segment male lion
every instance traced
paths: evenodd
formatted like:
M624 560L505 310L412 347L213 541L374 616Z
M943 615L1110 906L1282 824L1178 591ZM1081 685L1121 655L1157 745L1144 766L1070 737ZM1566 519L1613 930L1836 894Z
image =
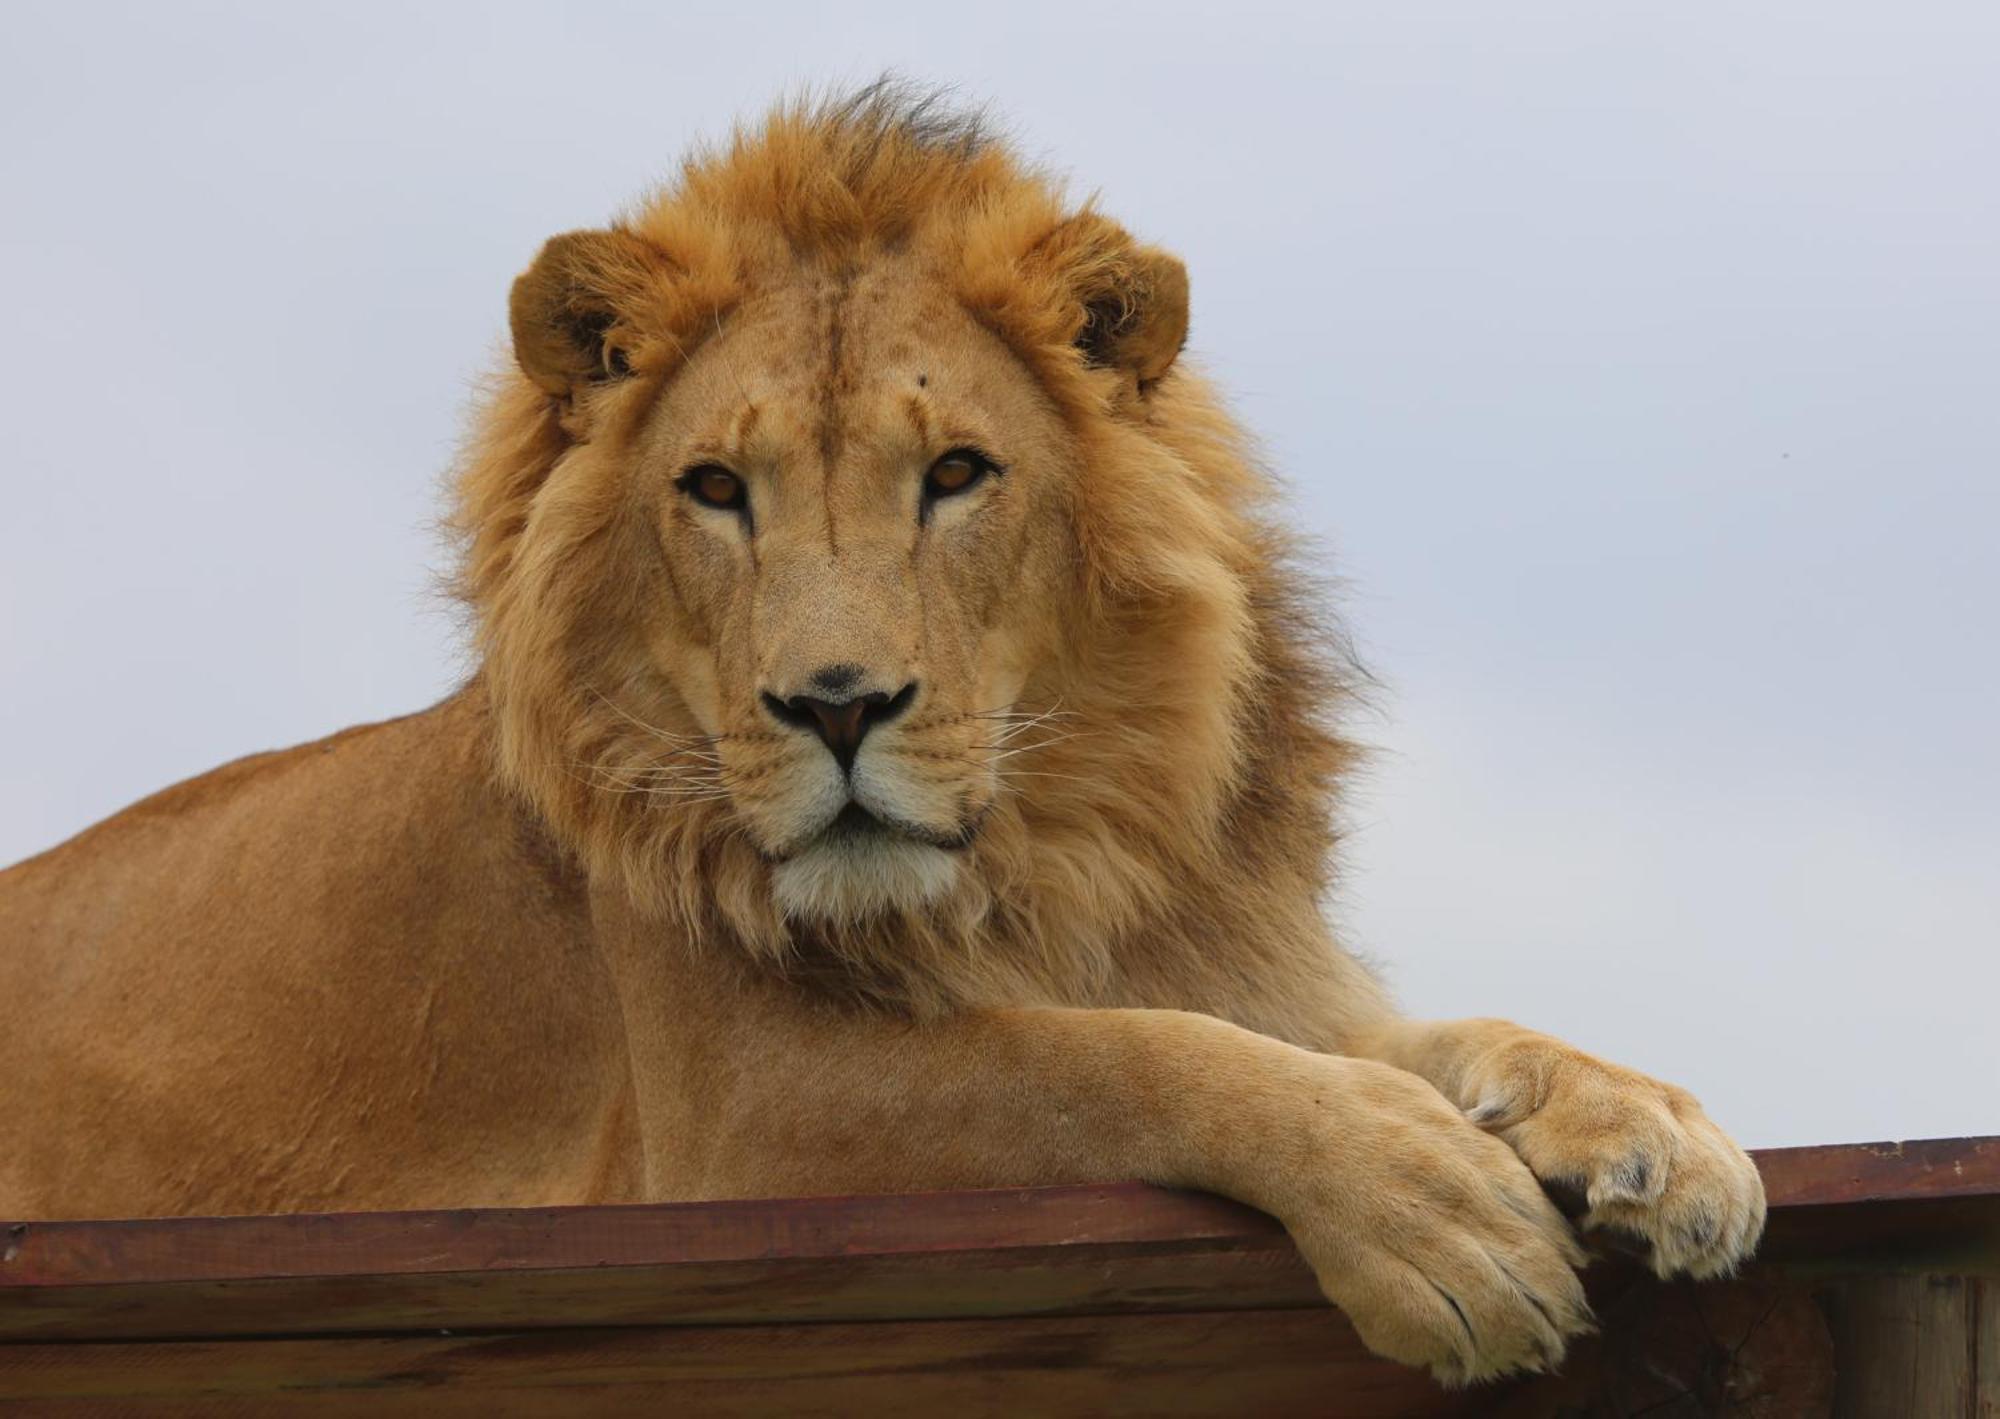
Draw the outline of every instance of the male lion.
M0 1215L39 1217L642 1201L1136 1179L1223 1192L1276 1214L1371 1348L1457 1383L1553 1364L1587 1320L1577 1240L1541 1184L1576 1186L1598 1225L1643 1237L1659 1272L1724 1273L1755 1245L1765 1212L1756 1170L1684 1092L1509 1023L1407 1021L1322 921L1334 795L1354 755L1330 723L1346 691L1272 520L1269 484L1210 387L1177 362L1189 318L1185 270L1023 165L974 123L879 87L844 101L782 107L611 228L552 239L511 294L515 362L482 406L455 488L462 591L476 622L479 671L432 710L241 761L153 796L0 878Z

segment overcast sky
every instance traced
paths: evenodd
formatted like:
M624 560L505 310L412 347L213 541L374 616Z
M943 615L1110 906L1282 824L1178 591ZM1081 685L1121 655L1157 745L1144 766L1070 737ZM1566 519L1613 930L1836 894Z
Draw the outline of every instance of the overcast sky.
M1384 751L1358 796L1340 921L1419 1014L1506 1014L1691 1086L1750 1145L2000 1131L2000 567L2000 6L1964 3L1185 5L379 5L13 6L0 56L0 487L0 863L36 852L149 791L235 756L431 703L464 671L460 633L431 588L442 557L430 524L472 379L500 350L507 285L547 234L605 220L682 150L793 85L900 71L995 101L1026 145L1192 269L1195 357L1222 382L1294 488L1296 514L1348 585L1347 612L1387 693L1361 732Z

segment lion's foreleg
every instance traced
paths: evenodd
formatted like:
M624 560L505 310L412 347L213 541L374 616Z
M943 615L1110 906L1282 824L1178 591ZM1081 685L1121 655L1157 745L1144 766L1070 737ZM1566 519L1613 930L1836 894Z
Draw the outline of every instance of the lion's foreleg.
M1134 1178L1219 1191L1270 1211L1286 1224L1325 1287L1374 1349L1458 1381L1551 1364L1586 1319L1570 1229L1511 1150L1464 1120L1432 1087L1396 1068L1299 1048L1204 1015L1170 1010L1033 1008L975 1011L924 1023L806 1004L752 987L715 996L702 1017L727 1031L705 1035L688 1091L656 1078L654 1128L672 1135L648 1146L657 1196L735 1196L1012 1185Z

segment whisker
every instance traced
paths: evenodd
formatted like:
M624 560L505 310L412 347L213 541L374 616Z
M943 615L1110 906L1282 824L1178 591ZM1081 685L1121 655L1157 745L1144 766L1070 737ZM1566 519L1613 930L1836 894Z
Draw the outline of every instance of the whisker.
M622 796L641 795L651 798L667 799L686 805L728 800L733 796L726 791L717 790L704 792L691 789L683 792L651 786L641 785L616 786L612 785L595 785L597 791Z
M726 792L725 776L729 773L724 767L696 769L670 765L617 765L577 763L563 766L572 777L608 791L637 791L661 793Z
M1000 723L1019 723L1046 722L1057 719L1065 719L1078 717L1074 712L1049 710L1037 711L1008 710L966 714L954 717L955 719L972 720Z
M682 370L690 368L693 364L692 356L683 342L670 330L663 327L661 332L673 345L680 357ZM703 370L704 382L702 391L704 396L714 387L717 378L715 369L711 367ZM731 380L736 383L739 394L748 402L748 397L733 369L728 367L727 362L718 360L728 369ZM718 337L720 334L719 311L715 314Z
M1022 753L1045 748L1072 740L1089 737L1088 732L1072 731L1025 744L1010 745L1005 741L989 744L980 744L973 747L996 751L993 756L995 761L1006 759Z
M670 743L708 746L716 743L724 736L707 734L687 735L677 734L641 720L594 688L589 692L607 707L631 724L651 736Z
M731 796L729 790L719 786L702 784L668 785L611 781L593 783L592 787L602 792L621 794L644 794L658 797L688 799Z
M740 377L722 349L723 337L719 308L711 311L712 320L717 344L717 359L727 371L739 394L747 406L754 403L743 384Z
M626 773L664 775L678 775L699 774L727 767L720 756L689 751L672 753L657 762L607 764L602 766Z
M995 731L992 743L985 747L999 747L1016 739L1029 730L1040 726L1041 721L1035 721ZM1091 731L1077 730L1069 730L1053 734L1043 739L1034 741L1038 744L1052 744L1087 735Z

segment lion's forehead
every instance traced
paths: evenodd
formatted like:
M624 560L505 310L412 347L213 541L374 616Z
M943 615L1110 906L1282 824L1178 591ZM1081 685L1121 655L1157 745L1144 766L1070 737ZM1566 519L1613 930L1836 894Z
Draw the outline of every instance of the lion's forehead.
M699 350L667 399L662 436L695 442L724 461L791 481L863 476L871 469L887 474L960 442L1000 442L1037 407L1031 375L936 282L904 266L840 277L804 279L747 300L720 325L716 338Z
M773 404L819 405L831 397L872 394L885 383L904 385L925 375L928 367L965 359L971 318L937 279L905 264L894 263L839 277L807 276L750 297L728 317L712 352L714 359L735 363L746 390Z

